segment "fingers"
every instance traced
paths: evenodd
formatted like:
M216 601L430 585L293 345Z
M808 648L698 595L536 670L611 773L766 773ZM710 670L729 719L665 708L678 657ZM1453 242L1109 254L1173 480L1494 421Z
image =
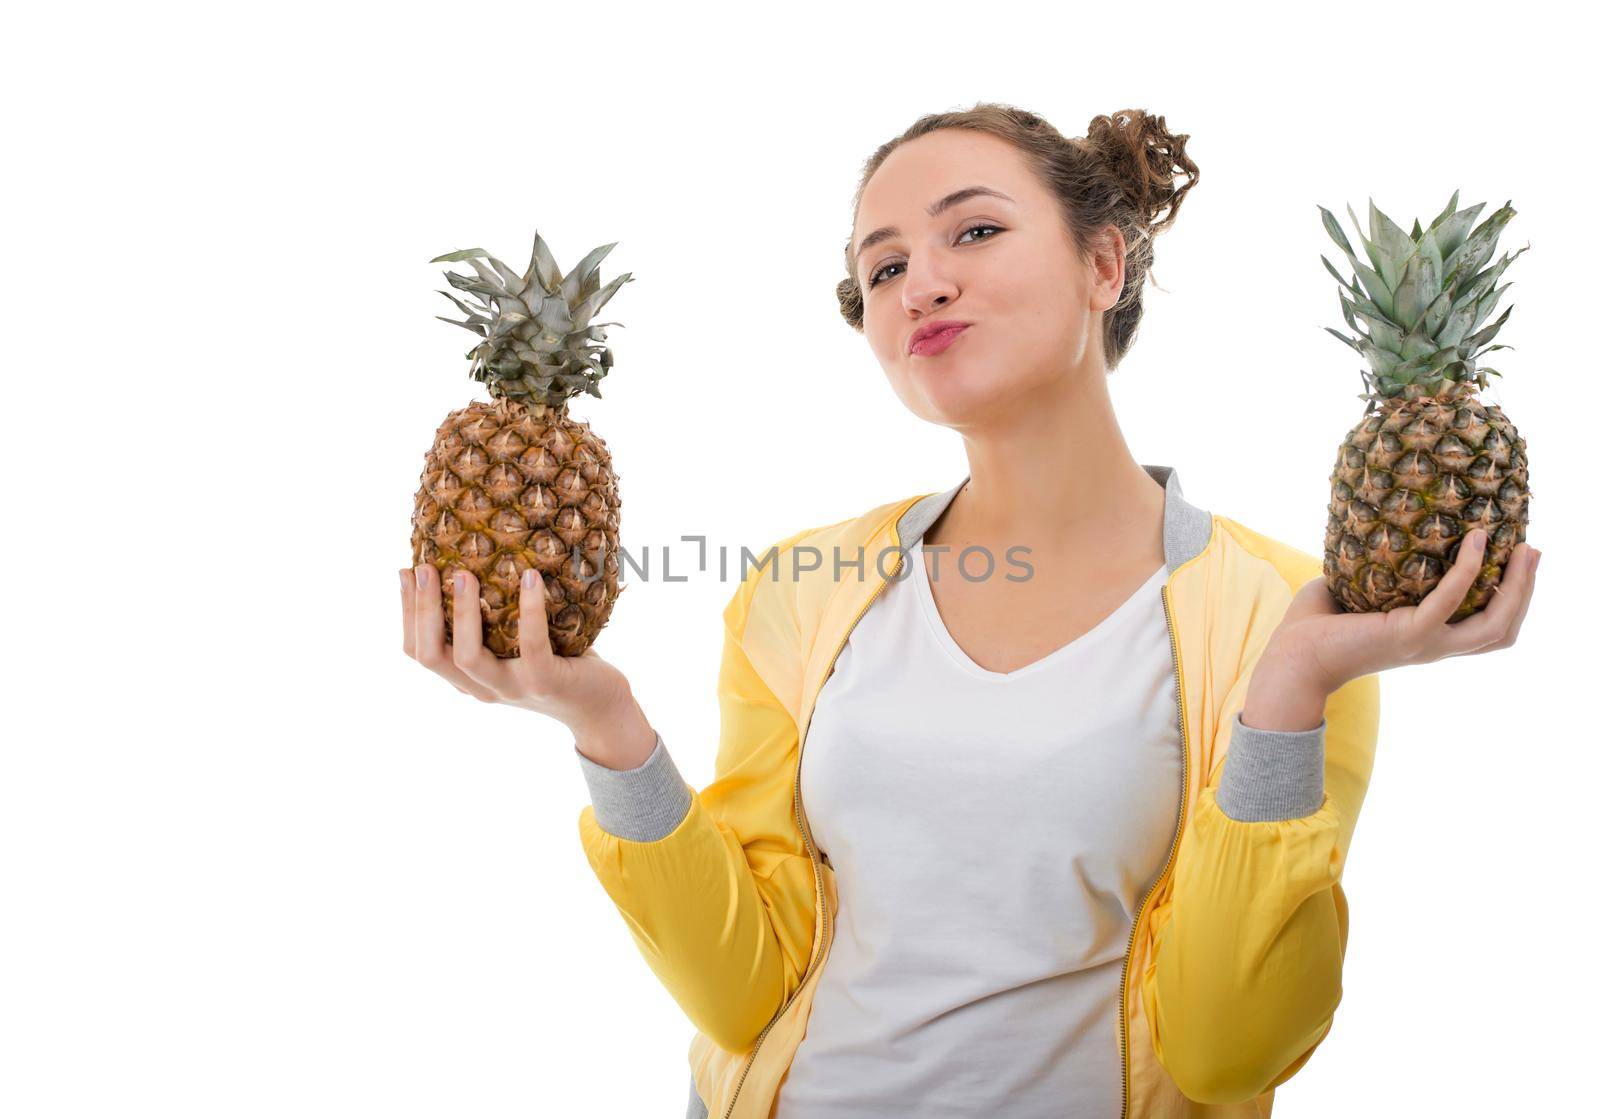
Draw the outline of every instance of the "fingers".
M454 665L482 690L498 695L506 678L496 656L485 650L483 643L483 619L478 582L473 572L458 568L454 575L453 597L452 657Z
M548 631L548 618L542 577L536 568L530 567L523 572L520 590L518 632L519 656L511 661L511 670L527 694L537 696L542 691L552 664L553 654Z
M415 572L409 568L402 568L399 572L401 589L403 628L403 650L408 657L416 658L415 633Z
M1432 636L1439 632L1462 604L1481 570L1488 536L1482 529L1474 529L1461 541L1451 567L1417 605L1414 620L1418 633Z
M1519 594L1520 600L1519 607L1512 621L1509 634L1496 648L1507 647L1514 644L1530 605L1533 591L1536 584L1539 562L1542 554L1536 549L1529 548L1524 554L1523 567L1525 573L1525 588Z
M428 562L416 566L413 572L415 591L414 616L414 645L416 658L428 668L438 671L447 658L444 652L443 617L440 604L441 598L437 570Z
M415 592L414 599L414 657L418 662L450 682L460 690L481 700L493 701L494 695L459 669L445 644L442 599L443 595L438 572L431 563L422 563L414 569Z
M1534 549L1524 541L1515 547L1488 606L1471 617L1445 627L1448 632L1446 656L1489 651L1507 647L1514 643L1530 601L1534 582Z

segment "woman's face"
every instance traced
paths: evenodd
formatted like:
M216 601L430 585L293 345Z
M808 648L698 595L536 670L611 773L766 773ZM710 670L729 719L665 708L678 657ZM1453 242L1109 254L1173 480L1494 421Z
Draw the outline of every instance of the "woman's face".
M1075 375L1105 375L1100 314L1114 304L1122 286L1123 243L1114 228L1092 264L1080 261L1057 205L1011 145L988 134L945 128L899 146L876 170L863 193L852 238L864 308L864 333L898 396L919 417L957 429L972 428L1037 406ZM936 319L972 323L943 353L914 355L908 346L917 328ZM929 209L952 193L979 186L1000 193L971 195L930 216ZM895 231L879 240L871 236L883 226Z

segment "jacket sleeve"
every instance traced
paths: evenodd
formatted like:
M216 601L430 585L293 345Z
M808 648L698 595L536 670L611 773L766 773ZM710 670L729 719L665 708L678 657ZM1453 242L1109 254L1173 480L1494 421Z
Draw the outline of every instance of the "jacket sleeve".
M725 1050L743 1052L796 990L810 959L815 922L813 869L793 816L792 785L798 738L794 719L751 663L743 642L752 600L764 579L772 584L771 567L757 567L745 578L724 611L725 635L718 684L720 736L713 782L698 792L683 781L659 737L653 755L635 770L612 770L578 754L593 803L579 813L580 839L589 864L624 919L644 959L697 1029Z
M1342 994L1341 973L1348 932L1348 906L1339 878L1372 768L1378 724L1378 679L1375 673L1349 681L1328 698L1319 728L1290 732L1253 728L1241 722L1249 675L1234 684L1222 709L1219 734L1227 737L1224 763L1199 792L1178 857L1169 899L1151 919L1156 942L1143 987L1143 1001L1157 1056L1184 1095L1199 1103L1224 1104L1250 1100L1292 1077L1326 1036Z

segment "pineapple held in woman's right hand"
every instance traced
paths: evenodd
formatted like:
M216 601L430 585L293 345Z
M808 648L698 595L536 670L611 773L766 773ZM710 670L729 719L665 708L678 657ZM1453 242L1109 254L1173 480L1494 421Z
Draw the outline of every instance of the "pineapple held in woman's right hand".
M483 643L498 658L513 658L519 653L518 580L529 567L540 570L550 604L548 641L564 656L581 655L603 629L620 594L620 503L618 480L605 440L567 412L570 398L580 393L600 397L598 383L613 366L604 328L622 324L591 321L631 273L601 285L598 267L615 243L599 246L565 275L537 232L532 260L521 276L478 247L446 254L435 260L468 263L472 274L444 273L449 283L476 303L442 292L468 317L443 320L470 330L481 340L469 352L471 377L486 384L491 401L473 401L445 417L425 458L412 516L412 564L430 564L447 575L464 568L481 584ZM445 614L445 637L450 640L457 613Z

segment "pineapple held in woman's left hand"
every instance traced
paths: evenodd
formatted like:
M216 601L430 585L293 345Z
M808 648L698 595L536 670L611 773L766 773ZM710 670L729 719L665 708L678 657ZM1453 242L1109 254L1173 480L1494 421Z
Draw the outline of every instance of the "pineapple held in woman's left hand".
M542 575L552 651L563 656L582 655L605 625L620 591L618 482L604 439L566 413L568 398L581 391L600 397L597 384L613 364L604 326L589 321L632 274L623 274L601 288L597 268L616 243L596 247L564 278L537 232L531 262L521 277L481 248L438 256L434 261L467 262L477 275L445 274L450 285L478 299L473 305L443 292L466 316L465 321L441 317L483 338L469 353L472 377L488 386L491 402L476 401L446 416L427 455L412 519L413 565L426 562L439 570L444 596L445 639L450 642L454 617L453 576L458 567L472 572L480 588L485 644L500 659L518 656L519 580L524 569L535 566Z
M1487 552L1474 565L1477 574L1448 618L1454 623L1487 606L1519 544L1525 544L1531 494L1525 442L1498 406L1479 401L1475 395L1499 371L1476 365L1476 355L1508 346L1487 345L1507 319L1509 307L1489 326L1481 326L1508 285L1494 285L1521 250L1489 266L1498 235L1515 212L1508 203L1472 231L1471 227L1483 204L1456 212L1457 192L1425 232L1416 221L1409 235L1369 202L1371 241L1355 226L1372 267L1358 259L1332 213L1319 205L1325 228L1357 273L1347 282L1324 256L1322 261L1342 286L1341 306L1355 339L1326 328L1368 361L1368 416L1347 434L1329 479L1332 485L1325 536L1324 576L1330 593L1347 612L1368 613L1418 605L1464 557L1459 552L1470 529L1487 531Z

